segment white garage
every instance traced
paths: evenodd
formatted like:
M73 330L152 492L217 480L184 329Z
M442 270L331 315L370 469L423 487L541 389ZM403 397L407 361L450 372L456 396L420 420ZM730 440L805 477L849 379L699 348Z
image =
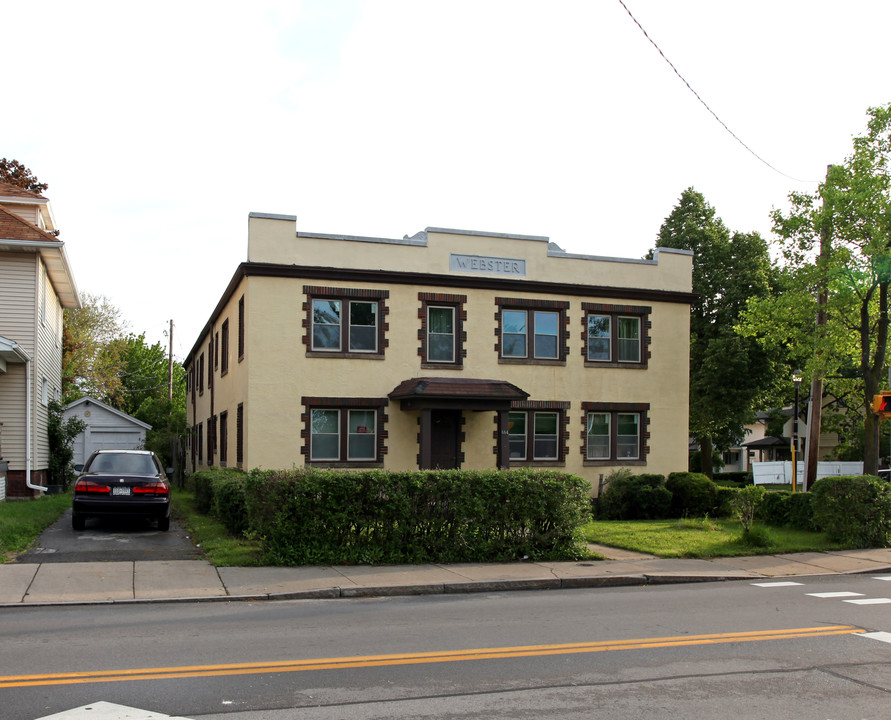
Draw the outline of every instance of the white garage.
M86 429L75 438L73 447L74 453L73 461L75 465L82 464L94 450L105 449L140 449L144 447L146 432L151 426L90 397L83 397L63 407L63 419L78 418L87 424Z

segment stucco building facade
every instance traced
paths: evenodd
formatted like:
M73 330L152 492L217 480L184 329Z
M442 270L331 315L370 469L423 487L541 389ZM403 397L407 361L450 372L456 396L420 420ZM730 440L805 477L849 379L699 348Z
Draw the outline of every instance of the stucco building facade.
M192 428L191 467L226 466L275 469L298 467L376 467L397 470L433 468L559 467L597 483L599 476L619 467L663 473L687 468L689 318L692 256L683 250L659 249L651 261L570 255L543 237L430 228L414 236L396 240L298 232L295 217L252 213L249 219L248 260L239 266L185 362L188 378L187 414Z

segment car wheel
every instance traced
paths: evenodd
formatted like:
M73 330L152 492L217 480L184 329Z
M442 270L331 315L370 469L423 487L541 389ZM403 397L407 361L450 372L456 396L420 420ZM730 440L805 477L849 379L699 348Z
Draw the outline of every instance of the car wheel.
M170 520L169 516L158 520L158 530L163 531L168 531L170 526Z
M72 515L72 528L76 531L81 531L85 529L85 525L86 519L82 514L74 513Z

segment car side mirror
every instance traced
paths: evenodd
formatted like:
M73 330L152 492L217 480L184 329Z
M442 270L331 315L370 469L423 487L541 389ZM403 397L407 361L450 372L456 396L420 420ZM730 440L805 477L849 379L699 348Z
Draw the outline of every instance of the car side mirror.
M174 468L172 467L168 467L165 471L167 475L172 475L174 472Z
M82 464L75 464L74 468L76 472L81 472L83 469L84 465Z

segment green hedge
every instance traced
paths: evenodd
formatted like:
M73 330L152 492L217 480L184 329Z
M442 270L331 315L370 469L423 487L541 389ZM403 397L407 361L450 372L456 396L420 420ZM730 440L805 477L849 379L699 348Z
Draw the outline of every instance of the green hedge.
M236 468L223 468L214 467L191 474L188 481L194 495L196 509L203 514L212 514L220 518L233 534L240 534L245 528L246 511L243 495L243 481L247 474Z
M626 471L620 471L612 474L603 492L597 501L597 518L607 520L661 519L670 517L672 495L665 485L665 477L657 474L632 475Z
M249 529L261 540L265 563L280 565L358 563L457 562L507 561L527 557L537 559L578 559L584 555L584 542L579 528L589 518L588 482L561 472L521 470L501 471L431 471L401 472L298 469L291 471L252 471L244 483Z
M670 473L666 481L666 487L672 493L671 510L672 517L701 517L714 513L716 497L716 485L705 475L700 473L686 472Z
M821 478L815 482L811 489L814 523L832 539L852 547L891 547L891 484L872 476L838 476Z

